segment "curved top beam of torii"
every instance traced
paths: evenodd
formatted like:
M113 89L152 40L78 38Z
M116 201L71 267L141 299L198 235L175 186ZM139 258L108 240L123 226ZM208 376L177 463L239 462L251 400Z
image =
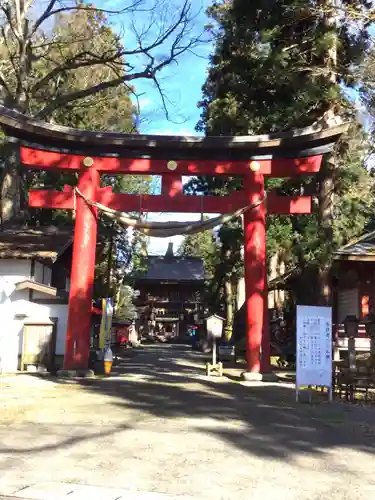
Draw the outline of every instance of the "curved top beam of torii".
M234 160L241 160L302 157L325 154L331 151L338 139L349 127L346 123L323 129L315 127L294 130L277 134L246 136L222 136L194 137L128 134L108 132L99 132L82 130L44 122L0 105L0 124L7 135L20 139L37 148L67 150L71 153L85 153L109 156L134 157L181 160L188 159Z

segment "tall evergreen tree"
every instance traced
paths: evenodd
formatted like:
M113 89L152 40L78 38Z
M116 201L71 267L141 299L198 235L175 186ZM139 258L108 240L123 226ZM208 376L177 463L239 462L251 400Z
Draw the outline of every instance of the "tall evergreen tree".
M355 120L355 112L342 87L357 85L357 69L369 45L368 25L361 20L353 27L352 14L354 6L368 12L372 4L364 0L342 0L339 12L333 0L270 0L266 2L259 0L224 0L214 2L208 13L212 17L216 42L200 105L202 112L197 128L209 135L232 135L277 132L296 127L306 126L332 114ZM280 253L303 269L311 261L318 263L318 279L315 287L319 292L318 296L300 299L328 301L327 275L332 249L345 238L338 229L346 227L348 216L340 199L345 199L347 203L354 186L368 176L362 157L364 137L358 142L359 132L355 123L347 138L339 145L335 155L330 155L326 160L321 173L316 179L298 180L273 180L267 184L286 194L313 194L317 200L312 216L285 218L274 216L268 217L268 249ZM220 192L238 188L238 181L204 178L191 183L191 189L207 192ZM363 215L353 218L351 213L350 236L361 231L365 221ZM353 151L350 140L353 135L356 140L356 154L351 156L347 150Z

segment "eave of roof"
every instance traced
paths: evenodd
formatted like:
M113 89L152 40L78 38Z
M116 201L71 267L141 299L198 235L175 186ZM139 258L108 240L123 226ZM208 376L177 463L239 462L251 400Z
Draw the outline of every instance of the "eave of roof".
M205 280L204 278L183 279L179 279L173 278L175 279L162 278L150 277L152 278L144 277L136 277L138 278L134 278L135 283L140 283L142 284L143 282L149 284L152 282L160 284L178 284L180 285L194 283L200 283L204 284Z
M28 289L36 291L40 293L44 293L44 294L56 297L57 295L57 289L54 287L49 286L32 280L26 280L16 283L15 291L19 291L27 289Z
M174 159L194 158L229 159L251 159L296 156L309 156L315 154L322 154L331 151L337 140L350 126L346 123L324 129L318 129L311 127L276 134L247 136L226 136L192 137L127 134L89 131L71 128L44 122L5 107L0 105L0 124L8 135L39 146L40 149L53 148L61 149L65 148L71 152L89 152L96 155L105 155L130 156L170 159L172 154Z
M334 260L340 260L363 261L375 261L375 231L372 231L352 240L335 252L334 256Z
M73 228L64 228L64 229L53 227L35 228L9 227L0 232L0 259L34 259L42 261L46 261L55 262L73 242Z

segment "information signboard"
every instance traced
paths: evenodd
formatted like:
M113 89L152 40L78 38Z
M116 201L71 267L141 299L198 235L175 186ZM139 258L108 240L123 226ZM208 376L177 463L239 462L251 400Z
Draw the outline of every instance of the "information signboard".
M298 401L299 390L303 386L319 386L329 388L330 399L332 396L332 307L303 306L297 306L297 336L296 385L296 396Z
M217 339L222 337L223 329L223 323L224 319L219 316L215 315L211 315L213 316L208 317L206 321L207 329L207 334L209 338L213 338Z

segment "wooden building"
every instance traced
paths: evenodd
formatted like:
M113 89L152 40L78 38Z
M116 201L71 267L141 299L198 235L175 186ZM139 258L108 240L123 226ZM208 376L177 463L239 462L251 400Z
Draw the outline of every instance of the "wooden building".
M335 330L334 334L341 337L345 336L344 320L348 316L355 316L359 323L357 337L366 337L365 323L371 313L375 313L375 231L367 233L343 246L335 253L330 272L330 278L332 293L332 318ZM292 287L295 276L298 271L296 267L269 281L270 294L281 290L287 294Z
M136 294L135 304L137 309L138 323L141 333L148 334L152 336L161 335L167 337L185 336L188 332L188 327L200 323L203 317L202 299L204 283L204 265L202 259L193 257L182 257L173 255L173 244L170 243L165 256L148 256L145 262L145 271L135 278L134 287Z
M356 240L351 242L338 250L335 255L332 270L333 304L333 321L337 324L341 324L347 316L355 316L361 321L365 321L370 313L375 311L375 231L364 235Z
M73 232L71 228L61 229L53 227L35 229L15 227L9 227L0 231L0 314L1 318L0 339L0 373L11 373L21 369L44 367L50 369L58 357L62 358L64 354L68 307L68 300Z

